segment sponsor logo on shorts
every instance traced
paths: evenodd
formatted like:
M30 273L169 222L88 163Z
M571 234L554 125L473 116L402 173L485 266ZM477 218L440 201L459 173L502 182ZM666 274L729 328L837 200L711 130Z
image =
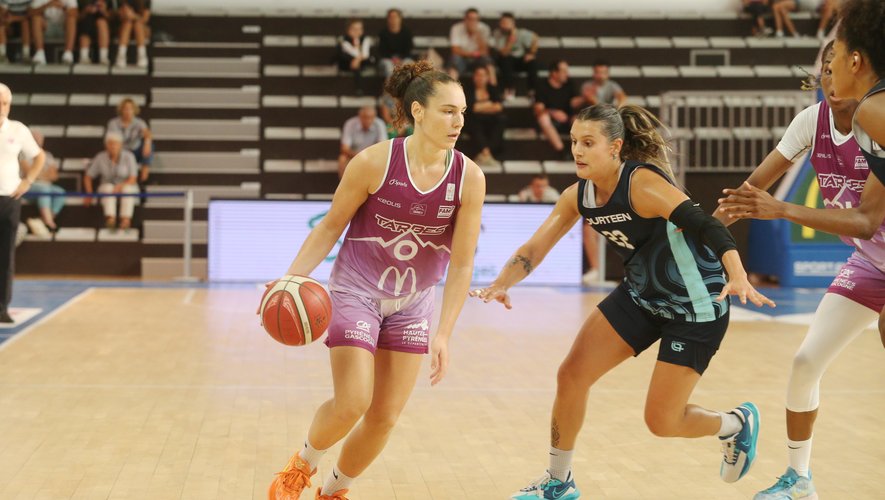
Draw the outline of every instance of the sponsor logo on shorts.
M843 288L849 290L854 290L856 286L856 282L846 279L839 277L832 282L831 286L836 287Z
M428 343L428 336L429 324L428 320L425 318L419 322L413 323L406 326L403 332L401 342L406 345L421 346L426 346Z
M862 156L856 156L854 168L857 170L869 169L869 166L865 157L861 155Z
M421 322L411 324L407 326L406 327L407 330L413 330L418 329L425 330L429 329L429 326L428 321L425 317Z
M363 331L368 332L370 331L371 327L370 323L361 320L356 322L356 328Z
M451 218L454 212L455 206L441 205L438 211L437 218Z
M409 185L405 182L397 179L391 179L388 183L390 186L405 187Z
M676 352L680 352L684 351L685 347L685 343L677 341L672 341L670 346L672 350Z
M367 333L363 331L357 330L344 330L344 338L350 340L354 340L366 343L370 345L375 345L375 340L372 336Z
M401 204L399 202L395 202L384 198L378 197L377 200L381 203L397 209L401 208Z
M427 205L425 204L413 203L410 208L410 215L423 216L426 214Z

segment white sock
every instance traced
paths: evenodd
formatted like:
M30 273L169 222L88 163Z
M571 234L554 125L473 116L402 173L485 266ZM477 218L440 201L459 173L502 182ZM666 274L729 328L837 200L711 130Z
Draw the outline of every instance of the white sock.
M41 58L45 60L45 53L44 49L40 49L35 52L34 57L36 59L41 59Z
M548 473L554 478L563 482L567 481L571 471L571 466L574 453L574 450L561 450L551 446Z
M79 58L81 63L83 63L88 62L90 57L89 52L90 52L89 48L81 48L80 51L80 56Z
M346 489L348 489L355 478L352 478L343 474L336 465L324 484L322 488L322 495L332 495L336 492Z
M788 440L789 458L790 466L796 471L799 476L808 477L812 446L812 438L802 441L798 441Z
M310 465L311 469L315 469L326 452L328 450L318 450L311 446L307 439L305 440L303 448L299 454L302 460L306 461Z
M30 46L25 46L23 47L22 48L22 56L25 58L29 58L30 56Z
M137 47L137 54L138 58L146 58L147 56L146 47L143 45Z
M781 30L777 30L776 32L776 36L778 37L782 37L784 36L784 32Z
M99 48L99 60L102 61L107 61L108 59L108 48Z
M721 420L720 428L717 434L720 437L728 437L733 435L740 431L744 423L734 413L728 412L719 412Z
M117 55L117 60L120 61L126 61L127 55L127 46L120 45L119 48Z
M0 44L0 56L6 56L6 45L4 44Z

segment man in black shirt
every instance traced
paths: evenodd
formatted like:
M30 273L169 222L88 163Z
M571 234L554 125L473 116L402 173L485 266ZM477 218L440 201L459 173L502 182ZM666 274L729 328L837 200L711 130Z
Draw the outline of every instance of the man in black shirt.
M393 8L387 11L387 25L379 34L379 44L378 48L379 68L385 78L389 77L395 67L401 64L413 62L411 58L412 51L414 47L412 34L408 28L402 26L402 12L398 9Z
M539 82L535 95L534 112L539 127L555 151L563 158L570 158L570 153L565 147L559 134L569 134L576 110L580 106L582 99L574 82L569 79L567 62L563 60L558 60L550 65L548 78Z

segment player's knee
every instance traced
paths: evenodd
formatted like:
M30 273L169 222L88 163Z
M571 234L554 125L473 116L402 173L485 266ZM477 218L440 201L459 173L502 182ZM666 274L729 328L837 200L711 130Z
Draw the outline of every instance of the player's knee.
M649 431L656 436L661 437L674 437L679 435L679 431L681 427L681 419L675 417L668 412L655 407L646 407L644 418Z
M400 414L400 411L390 408L369 408L364 417L364 424L371 426L374 431L382 433L390 432L395 426Z
M360 419L367 411L371 403L371 397L355 396L344 398L336 398L334 409L336 417L343 422L348 422L353 423Z
M805 380L814 378L817 371L816 363L812 356L807 353L800 350L795 355L792 362L792 370L791 379Z
M557 377L557 392L587 391L595 380L588 378L573 361L567 358L563 361L558 370Z

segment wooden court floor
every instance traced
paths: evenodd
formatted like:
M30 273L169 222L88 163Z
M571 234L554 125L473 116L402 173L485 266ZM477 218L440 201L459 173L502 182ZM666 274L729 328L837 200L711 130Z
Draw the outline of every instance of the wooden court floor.
M327 348L319 343L301 349L277 345L259 328L254 312L260 291L245 289L100 289L88 290L49 319L0 347L0 499L263 499L273 475L301 443L315 408L331 394ZM440 386L429 387L427 366L386 450L355 484L352 499L503 499L541 473L546 467L548 424L557 367L577 328L601 295L542 289L517 289L512 311L468 301L452 344L450 373ZM769 322L733 323L722 348L696 391L693 402L722 410L751 399L762 409L760 457L748 477L731 486L718 479L719 451L717 439L655 439L643 425L642 408L655 353L650 352L615 369L593 389L587 421L578 444L574 470L585 499L750 499L755 492L772 484L786 467L783 399L791 358L806 328ZM885 353L872 330L853 343L832 366L822 385L822 407L815 435L813 469L822 499L883 499L885 436L881 429L885 405ZM322 460L320 475L330 471L338 446Z

